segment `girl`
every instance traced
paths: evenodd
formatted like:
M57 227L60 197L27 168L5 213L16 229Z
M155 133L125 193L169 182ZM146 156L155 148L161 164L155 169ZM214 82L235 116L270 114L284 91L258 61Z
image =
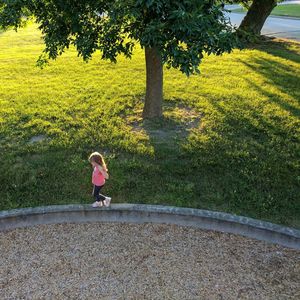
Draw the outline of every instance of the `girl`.
M105 183L105 179L109 179L108 170L104 160L101 154L97 152L93 152L89 157L89 161L92 165L93 167L92 182L94 186L93 191L93 197L94 195L96 201L92 204L92 207L96 208L97 207L102 207L103 205L107 207L110 206L111 198L100 194L100 191L103 187Z

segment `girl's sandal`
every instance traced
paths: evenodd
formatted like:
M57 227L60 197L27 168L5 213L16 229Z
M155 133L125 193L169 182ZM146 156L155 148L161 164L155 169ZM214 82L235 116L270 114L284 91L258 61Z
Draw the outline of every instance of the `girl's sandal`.
M95 201L92 205L93 208L102 207L103 205L102 201Z
M109 207L110 205L111 199L112 198L108 197L103 201L105 207Z

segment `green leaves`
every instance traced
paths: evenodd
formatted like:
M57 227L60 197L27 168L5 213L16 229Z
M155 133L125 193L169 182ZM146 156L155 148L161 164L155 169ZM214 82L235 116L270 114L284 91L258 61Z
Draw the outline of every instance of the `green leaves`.
M195 72L199 72L198 68L204 53L220 55L224 52L229 52L238 44L228 20L224 16L220 6L215 6L211 0L191 0L187 1L161 0L110 0L106 1L98 0L94 1L90 0L79 1L71 0L1 0L0 5L0 25L4 28L11 26L17 28L23 25L29 16L34 16L43 34L45 45L44 55L39 61L40 66L46 62L46 58L53 59L62 54L71 44L75 46L79 55L87 62L97 50L101 50L103 59L107 59L116 63L118 54L124 54L127 58L131 57L134 44L138 42L143 47L156 47L159 51L163 61L167 66L179 69L184 73L188 75Z
M26 22L26 21L30 15L30 11L28 9L29 4L28 2L30 1L22 0L1 0L0 3L0 28L5 29L6 29L10 27L14 27L16 31L18 27L22 27Z
M146 1L136 1L134 10L142 13L135 15L135 19L132 25L131 35L134 39L139 40L142 47L154 47L158 48L162 56L162 61L169 67L179 68L183 73L189 75L195 72L199 72L198 68L204 53L220 55L224 52L228 52L238 44L228 20L224 16L219 6L212 5L212 1L202 0L204 1L151 1L151 5ZM134 23L140 24L143 26L134 26Z

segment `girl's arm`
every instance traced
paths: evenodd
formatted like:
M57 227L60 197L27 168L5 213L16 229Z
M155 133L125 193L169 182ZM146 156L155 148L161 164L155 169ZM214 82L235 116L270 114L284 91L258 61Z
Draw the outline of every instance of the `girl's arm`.
M105 170L102 166L98 165L97 166L99 170L103 175L105 178L105 179L109 179L109 175L107 171L108 170Z

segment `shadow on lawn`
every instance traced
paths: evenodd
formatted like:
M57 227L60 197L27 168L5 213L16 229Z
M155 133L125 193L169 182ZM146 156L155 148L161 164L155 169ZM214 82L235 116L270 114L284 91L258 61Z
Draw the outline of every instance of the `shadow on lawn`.
M273 219L272 222L287 224L291 226L300 226L298 220L300 207L296 196L300 191L297 176L298 168L297 163L299 138L296 134L296 127L289 130L278 120L274 120L264 116L258 109L249 105L244 106L245 113L238 115L227 111L216 101L212 103L217 112L221 115L223 128L219 127L217 136L214 141L206 145L200 144L194 146L194 158L200 167L206 169L213 168L223 180L219 181L221 187L216 187L219 192L223 190L223 201L228 203L229 209L239 214L251 216L262 219Z
M277 104L282 108L292 114L293 116L298 117L300 116L300 111L299 107L300 101L300 89L296 87L298 87L300 80L300 76L295 73L295 69L285 64L270 59L256 58L249 62L239 60L245 65L256 73L263 75L267 82L274 86L277 89L286 96L284 100L280 95L270 92L265 88L247 80L250 86L256 90L261 94L267 97L271 101Z
M232 192L231 197L236 199L228 199L233 205L244 209L248 206L249 212L254 211L262 218L273 215L280 223L287 223L286 218L289 214L295 227L300 225L298 220L300 208L295 195L300 193L298 170L299 152L299 134L297 128L299 128L300 104L299 73L295 73L295 67L271 58L265 59L261 57L257 57L249 61L240 61L255 73L262 75L268 84L260 86L254 82L245 79L249 87L257 92L265 100L260 104L253 105L249 102L237 104L238 111L226 105L226 99L222 99L226 107L214 98L210 102L221 117L223 128L217 125L215 130L218 134L214 142L209 145L209 151L203 152L203 144L197 147L203 154L198 159L204 167L208 159L221 157L221 161L213 161L219 166L220 174L229 176L233 179L228 182L238 191L236 195ZM290 60L290 53L293 61L300 62L300 55L287 49L285 53L282 49L278 52L271 50L267 53ZM276 113L272 114L274 107L270 106L270 111L265 111L264 107L272 102L289 114L283 113L275 108ZM239 205L240 200L245 201L244 205ZM229 188L225 193L230 196Z
M151 120L143 120L141 117L141 111L142 103L140 102L135 109L134 115L130 115L128 124L132 133L146 137L147 143L153 150L153 156L140 154L131 155L126 157L127 163L126 170L128 170L128 164L132 164L135 176L133 181L129 179L126 185L131 186L136 190L135 194L139 195L138 203L142 198L144 203L155 204L174 205L179 206L192 207L194 203L192 198L197 196L197 191L198 187L197 176L189 177L190 172L188 155L183 151L181 146L187 139L192 130L197 130L201 121L202 115L192 107L185 105L182 101L173 99L164 101L164 117ZM128 193L132 194L131 190L127 188ZM131 199L136 198L134 194Z
M219 117L207 126L202 120L201 113L185 106L178 101L174 102L167 102L165 106L165 116L161 119L154 121L137 122L132 124L132 131L145 131L154 150L154 159L150 162L145 162L143 157L137 158L139 167L135 169L139 181L142 176L156 178L150 181L157 183L153 186L151 203L165 204L223 211L244 215L280 223L286 223L286 215L290 215L292 220L296 219L292 214L296 209L295 196L298 192L296 175L297 171L295 165L291 165L289 157L295 155L293 146L289 144L291 137L286 134L286 128L272 119L263 116L258 108L246 103L241 105L245 113L237 112L230 107L225 107L215 99L210 99L216 113ZM192 125L188 126L187 118L181 118L187 111L191 113L194 119L190 115L189 120ZM139 186L145 183L141 180L136 186L140 195L144 192ZM145 194L145 199L150 197Z
M300 63L300 43L295 41L285 40L274 38L265 38L265 40L263 40L258 44L257 44L250 46L250 48L254 48L262 51L274 56L286 59L292 61L296 63ZM296 50L292 48L297 48L297 50Z

